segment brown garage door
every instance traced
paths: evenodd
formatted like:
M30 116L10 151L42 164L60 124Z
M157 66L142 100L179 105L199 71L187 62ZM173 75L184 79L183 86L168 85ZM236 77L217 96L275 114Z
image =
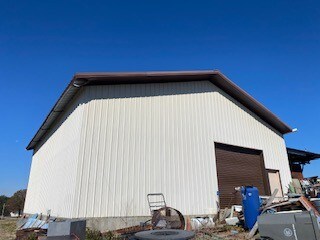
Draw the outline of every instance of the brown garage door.
M239 147L218 143L215 144L217 170L220 199L221 208L230 207L235 204L241 204L241 195L238 193L235 194L234 188L240 186L246 186L248 185L258 187L260 195L267 195L270 191L267 181L267 177L263 159L262 151L258 150L250 149Z

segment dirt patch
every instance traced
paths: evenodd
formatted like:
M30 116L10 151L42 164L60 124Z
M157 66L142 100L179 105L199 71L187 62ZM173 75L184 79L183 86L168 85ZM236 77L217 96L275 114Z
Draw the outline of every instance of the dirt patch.
M16 225L17 219L7 218L0 220L0 240L13 240L15 239Z

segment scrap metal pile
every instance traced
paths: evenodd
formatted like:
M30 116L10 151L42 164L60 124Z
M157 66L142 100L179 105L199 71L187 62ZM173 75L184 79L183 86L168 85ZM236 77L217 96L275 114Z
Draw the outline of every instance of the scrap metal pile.
M136 226L120 229L113 232L113 233L122 237L130 237L130 239L167 239L168 235L172 239L189 239L194 237L194 233L189 231L184 230L186 226L185 219L183 215L177 210L171 207L167 206L163 193L152 193L147 195L147 198L149 206L151 217L149 220ZM107 235L108 233L103 234Z
M23 240L27 239L31 236L39 237L42 236L46 236L49 222L52 222L56 220L55 218L51 218L50 215L49 215L43 219L43 216L40 214L35 214L28 217L24 216L18 221L17 226L16 236L16 240Z
M295 194L307 196L305 197L310 198L320 198L320 181L318 178L318 176L313 176L315 177L311 177L302 179L293 179L292 182L289 186L289 196L294 196Z
M227 229L229 236L244 234L244 230L250 231L246 236L247 239L252 239L259 229L260 239L288 240L292 239L297 240L320 240L320 231L319 227L320 217L320 185L316 177L293 182L289 187L289 193L286 197L277 198L278 189L275 190L270 197L265 197L259 196L259 192L257 188L252 186L243 186L237 188L238 192L242 197L242 205L235 205L231 206L231 212L228 208L220 212L220 217L214 218L207 216L186 218L177 210L171 207L168 207L163 194L159 193L148 194L147 197L151 216L149 220L138 225L112 231L113 235L126 239L168 239L168 235L172 239L192 239L198 231L206 235L214 236L217 233L210 230L226 229L221 228L222 224L231 226L237 230ZM46 217L36 214L27 218L23 218L19 221L17 235L17 240L24 240L34 233L37 237L44 236L49 237L50 227L52 236L56 236L63 229L68 229L68 231L78 225L77 229L82 229L77 236L85 236L85 230L86 224L80 221L69 221L57 222L55 218ZM101 234L107 236L111 232L106 232ZM85 239L81 237L77 239Z
M272 239L276 240L291 239L286 236L292 233L295 240L299 239L304 240L304 239L315 240L320 239L320 232L319 228L320 216L320 198L310 198L315 196L313 195L305 194L312 192L317 193L317 189L314 188L318 183L313 182L313 184L310 183L303 185L306 186L301 194L293 193L295 194L290 193L286 196L282 198L275 198L278 192L277 188L270 197L260 197L257 188L248 186L237 188L242 196L242 205L235 205L231 207L231 212L226 208L221 215L222 217L222 223L229 225L240 226L251 231L247 234L247 239L252 239L259 229L261 239ZM304 226L309 226L309 228L303 227ZM308 239L304 237L308 235ZM270 231L272 228L274 232ZM276 225L273 223L279 223Z
M18 225L16 233L16 240L22 240L37 239L41 240L50 239L71 239L84 240L86 233L86 220L69 220L55 221L58 219L50 217L50 215L46 216L42 216L42 214L35 214L28 217L24 216L18 221L17 225Z

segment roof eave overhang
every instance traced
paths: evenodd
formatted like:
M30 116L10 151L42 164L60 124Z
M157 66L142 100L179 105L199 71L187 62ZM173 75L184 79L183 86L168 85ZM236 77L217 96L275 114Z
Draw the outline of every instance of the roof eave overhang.
M288 158L289 156L289 162L294 163L308 163L312 160L320 159L320 154L303 150L296 149L292 148L287 148Z
M82 87L86 86L95 85L130 84L149 83L183 82L190 81L208 80L217 86L257 115L267 123L282 134L291 133L292 129L278 118L278 117L256 100L250 95L235 84L220 72L216 70L206 70L204 71L181 71L159 72L142 72L112 73L108 72L104 73L81 73L75 74L73 78L56 103L49 113L39 129L26 148L28 150L34 149L36 145L40 142L47 132L66 106Z

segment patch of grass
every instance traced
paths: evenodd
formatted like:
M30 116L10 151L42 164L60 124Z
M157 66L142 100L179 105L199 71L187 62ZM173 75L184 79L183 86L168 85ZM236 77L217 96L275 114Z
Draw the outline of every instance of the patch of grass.
M6 218L1 220L0 221L0 240L15 240L16 226L17 219Z

